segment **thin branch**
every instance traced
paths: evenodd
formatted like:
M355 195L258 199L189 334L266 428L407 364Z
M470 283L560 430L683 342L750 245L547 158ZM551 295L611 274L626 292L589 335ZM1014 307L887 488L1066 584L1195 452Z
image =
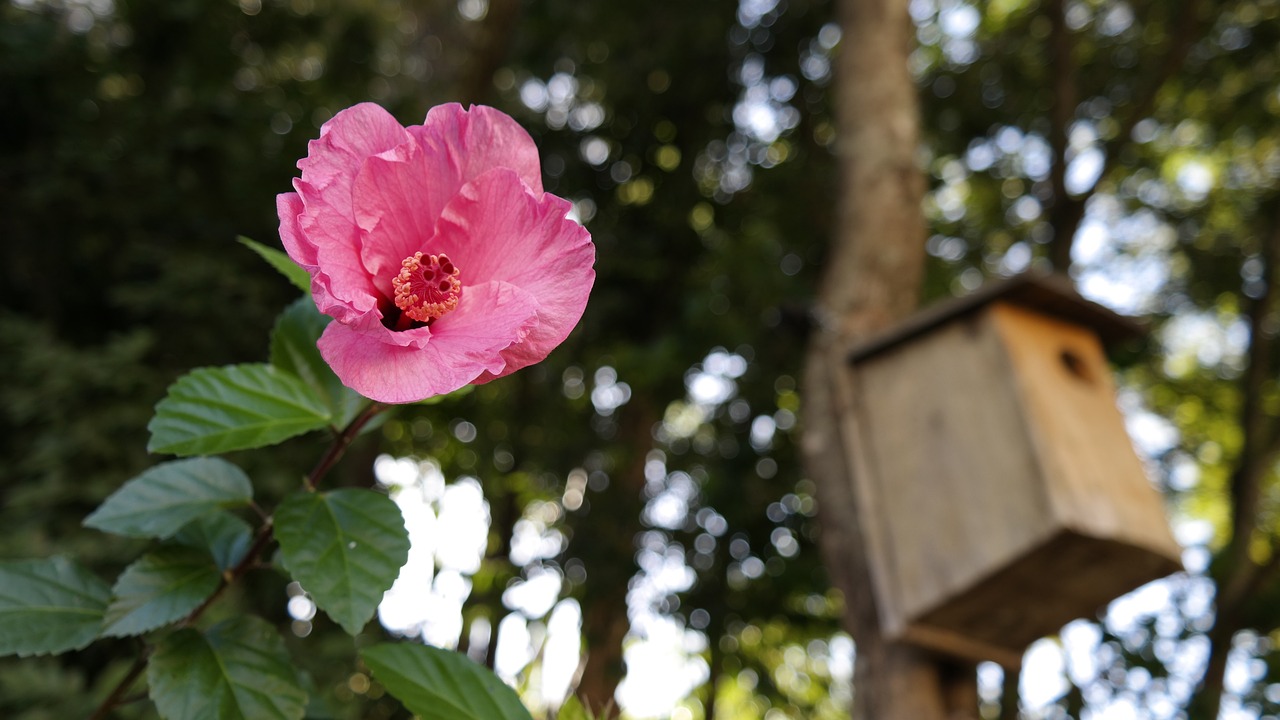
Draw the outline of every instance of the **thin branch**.
M1277 215L1266 236L1261 255L1263 262L1263 293L1250 304L1248 315L1250 334L1247 369L1241 381L1242 408L1239 421L1244 438L1237 465L1231 479L1232 517L1232 536L1228 566L1233 576L1223 592L1224 598L1234 598L1238 587L1249 587L1258 568L1249 561L1248 550L1253 533L1258 523L1262 482L1274 460L1278 448L1274 433L1274 425L1263 407L1262 398L1263 388L1273 375L1272 357L1274 348L1266 328L1276 309L1278 295L1275 285L1280 276L1280 215Z
M263 515L261 509L254 505L254 510L264 517L264 521L251 545L240 562L224 573L219 585L202 603L176 624L179 628L191 626L231 585L250 570L259 566L258 559L270 544L273 538L271 517ZM314 490L317 484L337 462L360 431L369 421L388 406L376 402L371 404L339 433L335 437L332 444L303 482L308 490ZM150 654L149 648L144 647L126 675L90 716L90 720L105 720L112 709L122 704L124 694L145 670Z
M141 675L145 669L149 658L149 651L144 648L126 674L111 692L89 717L89 720L105 720L113 708L121 704L125 693Z
M265 522L270 519L270 515L263 510L257 503L250 499L249 504L250 509L257 515L260 521Z
M1074 237L1084 214L1085 205L1101 184L1100 180L1077 197L1068 197L1065 186L1066 156L1069 127L1078 100L1075 90L1075 74L1078 69L1072 61L1073 44L1065 20L1065 0L1051 0L1048 9L1051 25L1050 37L1054 100L1050 118L1051 129L1049 141L1055 152L1054 164L1050 177L1054 200L1050 220L1055 233L1050 252L1052 266L1063 271L1069 268ZM1200 34L1203 0L1186 0L1185 5L1178 11L1179 21L1165 52L1156 63L1127 112L1119 118L1117 132L1101 146L1104 166L1108 172L1115 166L1115 160L1132 141L1132 133L1137 124L1151 113L1161 90L1182 69L1191 47Z
M260 529L252 545L238 564L224 573L221 583L203 602L177 624L178 627L187 627L194 623L221 595L227 588L251 569L256 566L258 556L266 549L273 537L272 531L273 525L269 520Z
M365 410L348 424L335 438L328 450L304 481L306 488L313 491L318 483L338 461L363 427L378 414L389 407L381 403L373 402Z
M1071 31L1067 26L1065 0L1050 0L1046 6L1050 22L1049 48L1053 99L1049 117L1050 122L1049 143L1055 153L1049 175L1054 199L1049 218L1054 234L1049 258L1055 268L1064 271L1070 266L1073 238L1082 213L1084 200L1069 197L1066 187L1066 170L1068 161L1069 129L1074 118L1078 100L1078 91L1075 78L1074 43Z
M1187 708L1189 717L1195 720L1217 720L1220 713L1226 666L1235 631L1216 623L1207 635L1209 640L1209 653L1204 674Z
M1249 307L1250 332L1249 366L1240 384L1243 400L1240 421L1244 438L1239 460L1231 480L1233 536L1226 552L1225 577L1218 579L1215 625L1209 634L1210 652L1205 671L1191 708L1194 718L1216 718L1220 710L1226 663L1232 639L1244 622L1240 611L1245 602L1261 588L1280 578L1280 554L1275 554L1263 565L1255 564L1249 556L1249 546L1258 521L1262 480L1280 452L1274 428L1261 405L1261 391L1271 374L1272 344L1266 333L1267 318L1274 312L1277 296L1274 286L1280 276L1280 218L1278 214L1263 247L1264 291Z

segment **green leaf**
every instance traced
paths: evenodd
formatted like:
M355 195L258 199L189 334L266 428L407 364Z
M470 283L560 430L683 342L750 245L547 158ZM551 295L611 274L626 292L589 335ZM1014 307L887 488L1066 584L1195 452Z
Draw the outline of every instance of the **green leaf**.
M219 458L194 458L163 463L128 481L82 522L84 526L123 536L167 538L195 519L218 508L246 504L252 499L252 487L249 479L239 467Z
M194 548L170 545L145 555L125 569L112 589L113 599L105 614L102 635L108 637L122 637L140 634L181 619L201 604L218 587L221 577L218 569L207 553Z
M408 535L399 509L389 497L373 491L361 489L342 489L326 493L299 492L286 497L274 515L274 531L286 569L312 596L317 605L352 635L358 633L372 616L383 594L393 583L407 558L409 546Z
M598 715L594 714L584 706L577 696L570 695L560 707L556 716L556 720L603 720L609 719L612 708L612 701L602 709Z
M170 386L166 397L157 405L156 414L147 427L152 432L147 451L185 455L208 454L272 445L290 437L326 426L332 418L321 399L296 376L266 364L245 364L218 368L200 368L184 376Z
M318 692L315 680L309 673L295 668L299 681L300 686L304 688L308 695L308 701L305 713L305 720L339 720L340 716L322 694Z
M22 657L63 652L83 648L97 637L110 596L109 586L96 576L65 558L56 557L48 559L0 562L0 656L15 654Z
M212 557L220 570L225 571L235 567L243 558L251 543L252 529L248 523L236 516L224 511L218 511L204 515L181 529L173 538L177 543L204 550Z
M147 675L150 695L161 716L170 720L298 720L304 716L308 696L299 684L284 645L274 628L258 617L242 616L217 624L203 634L193 629L181 629L162 640L149 663Z
M410 711L427 720L531 720L531 716L514 691L490 671L461 654L415 643L379 644L361 651L361 657L379 682Z
M270 362L274 366L297 375L320 397L332 413L334 426L344 427L360 413L370 401L343 384L321 356L316 344L321 334L332 319L320 313L311 299L307 296L292 303L279 317L272 334L270 349Z
M310 276L308 272L297 264L285 253L261 244L244 236L240 236L236 239L242 244L257 254L275 269L288 279L291 283L309 296L310 292Z

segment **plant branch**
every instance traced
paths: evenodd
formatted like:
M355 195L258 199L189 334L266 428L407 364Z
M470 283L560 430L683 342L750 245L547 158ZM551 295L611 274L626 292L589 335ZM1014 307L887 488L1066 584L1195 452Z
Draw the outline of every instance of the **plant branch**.
M307 489L313 491L318 483L338 461L363 427L378 414L389 407L375 401L368 406L341 431L337 434L332 444L313 469L303 481Z
M89 717L89 720L105 720L112 709L120 704L125 693L141 675L146 667L150 653L148 649L143 648L138 657L125 675L111 692Z
M1280 275L1280 215L1276 216L1264 243L1262 254L1264 265L1263 292L1249 307L1250 339L1248 366L1240 385L1242 400L1240 423L1243 433L1243 442L1238 461L1231 478L1232 538L1226 550L1223 576L1215 579L1218 585L1214 626L1209 634L1210 644L1209 659L1192 707L1192 717L1216 718L1220 710L1227 658L1234 635L1246 622L1241 608L1259 589L1274 581L1280 571L1280 554L1274 553L1269 561L1260 566L1249 557L1249 546L1258 523L1262 481L1280 451L1273 424L1268 418L1261 401L1262 389L1271 376L1273 344L1265 329L1278 301L1274 286Z
M1249 312L1250 342L1248 356L1248 366L1241 386L1242 402L1240 422L1243 434L1243 443L1238 463L1231 480L1231 492L1233 500L1232 525L1233 530L1232 547L1235 560L1246 558L1249 540L1256 523L1261 490L1261 481L1265 473L1264 454L1268 421L1260 397L1264 384L1270 377L1270 347L1265 336L1265 323L1269 312L1273 294L1272 259L1267 257L1263 294L1252 303Z
M1051 70L1052 103L1049 115L1050 126L1049 139L1054 155L1050 173L1053 201L1050 212L1050 223L1054 232L1050 255L1051 264L1061 272L1070 267L1073 238L1083 213L1084 198L1073 198L1068 195L1066 187L1066 170L1069 158L1069 131L1078 105L1078 91L1075 78L1074 43L1071 32L1066 23L1066 0L1050 0L1047 5L1047 12L1050 20L1049 51Z
M1068 131L1078 100L1075 83L1076 67L1072 61L1073 43L1065 21L1065 0L1051 0L1047 9L1051 23L1050 46L1052 68L1053 105L1050 115L1050 143L1055 155L1050 177L1054 200L1050 216L1055 236L1049 253L1052 265L1060 271L1069 269L1074 236L1083 217L1085 205L1102 183L1098 182L1078 196L1072 198L1066 194L1065 180ZM1137 124L1152 112L1160 91L1181 69L1200 31L1203 0L1187 0L1178 13L1179 20L1167 47L1123 116L1119 118L1117 132L1101 145L1105 170L1109 171L1115 166L1115 160L1132 141L1132 133Z
M1276 309L1277 295L1275 287L1280 272L1280 213L1266 235L1261 254L1263 263L1262 294L1251 303L1248 312L1250 335L1247 369L1241 381L1242 404L1239 422L1242 430L1243 442L1235 469L1231 476L1232 534L1227 567L1231 577L1220 593L1220 613L1225 605L1238 603L1253 585L1260 568L1249 560L1249 545L1258 522L1262 482L1280 449L1274 436L1274 423L1269 419L1262 402L1263 389L1273 374L1273 344L1268 336L1267 326Z
M216 601L227 588L256 565L258 557L266 548L272 539L272 524L270 520L263 524L249 549L238 564L224 573L222 580L218 588L197 607L177 624L178 627L186 627L191 625L204 613L206 609Z
M198 606L175 625L179 628L189 627L235 582L250 570L259 566L258 559L274 539L272 517L263 514L262 509L253 503L254 510L264 519L252 544L243 557L235 566L224 572L219 586ZM363 427L374 417L389 406L374 402L337 434L327 451L304 481L308 490L314 490L316 485L338 461ZM126 675L90 716L90 720L105 720L111 710L121 704L124 694L145 670L151 650L144 647Z

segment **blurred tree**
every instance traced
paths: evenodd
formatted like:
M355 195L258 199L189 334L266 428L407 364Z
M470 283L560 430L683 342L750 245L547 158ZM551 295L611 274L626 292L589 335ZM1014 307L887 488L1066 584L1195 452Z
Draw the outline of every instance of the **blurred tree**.
M816 313L822 322L806 356L803 387L805 465L818 484L823 511L823 546L833 581L847 596L845 625L858 641L855 703L858 717L894 719L974 718L977 708L974 674L963 665L936 660L909 646L882 639L866 549L862 541L844 439L839 398L849 392L840 382L849 344L890 327L915 309L924 268L924 218L920 211L925 185L917 160L920 120L919 103L907 63L913 29L905 2L889 0L882 2L845 2L840 5L844 34L837 72L837 134L842 161L837 210L838 223L818 293Z
M1275 2L1211 4L1190 2L1144 5L1116 2L991 3L979 14L960 6L913 4L920 46L911 61L924 92L934 190L925 204L935 230L928 251L939 260L932 278L971 288L986 274L1015 272L1044 258L1060 269L1070 268L1084 289L1128 311L1153 317L1153 345L1124 371L1132 413L1168 431L1167 440L1137 438L1158 461L1158 480L1171 491L1178 522L1207 518L1213 525L1207 583L1201 547L1187 557L1192 577L1170 583L1168 606L1131 628L1106 618L1097 669L1074 678L1084 692L1064 695L1061 706L1072 714L1134 695L1156 717L1172 716L1183 705L1191 718L1219 717L1228 658L1265 660L1280 618L1260 608L1276 586L1274 497L1276 308L1270 291L1275 255L1277 102L1270 74L1276 63ZM1273 674L1257 672L1227 695L1229 704L1265 714L1276 711ZM1187 668L1179 659L1186 652L1206 652L1206 665ZM1202 320L1220 331L1208 338L1191 327ZM1141 405L1172 421L1164 426ZM1216 594L1211 614L1202 600Z

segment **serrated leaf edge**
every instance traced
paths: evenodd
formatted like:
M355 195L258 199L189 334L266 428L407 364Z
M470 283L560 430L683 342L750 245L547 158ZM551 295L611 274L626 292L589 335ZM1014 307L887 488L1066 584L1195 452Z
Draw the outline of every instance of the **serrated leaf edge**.
M179 378L167 389L165 397L155 405L155 414L147 426L151 436L146 449L150 452L184 454L204 445L218 446L218 442L242 433L259 434L272 427L295 426L293 432L280 440L323 427L331 421L332 413L325 402L297 375L267 363L245 363L243 364L196 368ZM191 384L203 381L213 373L220 372L230 380L232 374L251 368L262 369L267 375L281 375L287 383L296 383L289 397L267 393L257 387L242 384L238 379L229 383L235 388L305 412L311 419L299 418L284 422L278 420L271 422L270 416L253 413L267 422L239 425L162 445L156 444L156 427L167 419L195 421L198 425L209 426L209 419L184 410L174 410L173 406L185 401L199 403L220 409L245 412L244 406L208 396L185 392ZM250 445L239 449L250 449L262 445ZM298 401L299 397L305 398L310 404Z

